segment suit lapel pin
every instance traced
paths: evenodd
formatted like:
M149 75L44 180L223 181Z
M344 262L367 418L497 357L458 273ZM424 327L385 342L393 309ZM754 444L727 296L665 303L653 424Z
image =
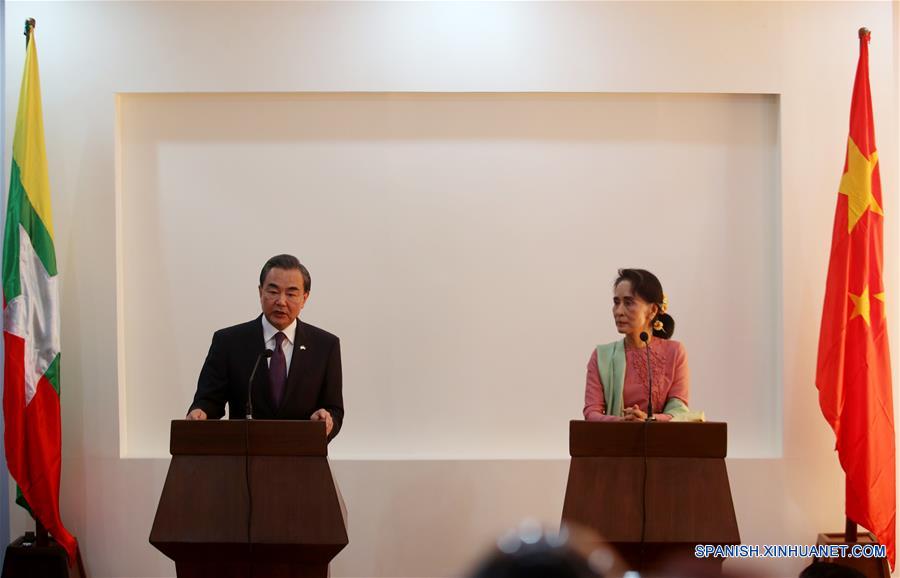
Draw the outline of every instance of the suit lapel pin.
M306 346L304 345L300 345L299 349L302 350L306 350Z

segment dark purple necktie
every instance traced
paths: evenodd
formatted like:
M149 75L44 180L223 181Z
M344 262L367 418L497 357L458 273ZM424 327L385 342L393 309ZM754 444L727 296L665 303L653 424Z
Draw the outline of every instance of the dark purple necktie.
M273 354L271 358L269 370L272 396L276 408L280 406L284 395L287 376L286 361L282 345L286 337L282 332L275 333L275 346Z

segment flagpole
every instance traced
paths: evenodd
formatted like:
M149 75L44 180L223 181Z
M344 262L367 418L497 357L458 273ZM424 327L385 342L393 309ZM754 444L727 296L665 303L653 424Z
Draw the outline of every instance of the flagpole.
M858 543L858 524L847 515L845 518L845 535L844 533L845 543ZM865 27L859 27L858 34L859 39L868 41L871 33L869 29ZM845 484L846 482L846 473L845 475Z
M848 543L856 543L858 540L858 530L857 523L850 518L846 516L845 533L845 541Z
M49 534L47 529L40 521L37 517L34 517L36 527L35 536L35 545L39 547L47 547L49 544ZM24 31L26 51L33 32L33 31L36 26L36 20L33 18L29 18L25 20L25 27Z
M39 547L45 547L49 546L49 535L47 530L45 526L35 517L36 530L35 535L35 545Z

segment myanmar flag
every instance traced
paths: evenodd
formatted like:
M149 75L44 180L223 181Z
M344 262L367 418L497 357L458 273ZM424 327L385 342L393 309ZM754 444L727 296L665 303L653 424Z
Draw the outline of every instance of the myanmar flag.
M61 463L60 370L60 342L58 280L51 213L49 182L44 141L38 66L33 28L28 26L29 38L16 122L3 248L3 298L5 363L3 404L5 423L5 447L9 470L32 514L68 552L70 563L75 560L76 541L63 525L59 511L59 494Z
M834 431L839 461L846 475L846 514L848 518L870 530L885 547L892 569L895 562L895 519L896 505L895 442L891 377L884 287L882 275L884 218L878 153L876 149L868 71L868 30L860 32L860 53L851 106L849 131L843 175L839 186L819 343L816 380L821 410Z

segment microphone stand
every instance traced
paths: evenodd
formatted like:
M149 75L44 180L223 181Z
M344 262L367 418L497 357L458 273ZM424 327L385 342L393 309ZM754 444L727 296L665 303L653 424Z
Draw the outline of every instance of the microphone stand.
M649 334L643 331L640 335L640 339L644 342L647 355L648 381L648 396L647 417L647 421L654 421L652 401L652 372L651 353L649 343Z
M640 557L644 566L646 558L645 554L647 511L647 507L648 447L648 425L651 421L655 421L653 416L652 395L652 371L651 354L649 342L649 334L646 332L642 332L639 337L644 344L647 354L648 384L648 393L647 416L643 426L643 469L642 492L642 516L640 550Z
M247 538L249 546L250 552L248 559L248 578L253 578L251 526L253 507L252 495L250 479L250 464L249 455L245 459L245 475L248 499ZM273 354L273 350L265 349L257 356L248 382L247 393L247 399L245 407L245 419L249 421L253 419L252 414L252 385L261 360L270 358ZM245 424L245 446L249 451L249 424Z
M247 394L247 400L245 406L245 419L252 420L252 387L253 381L261 360L270 358L273 354L273 350L265 349L257 357L248 381Z

